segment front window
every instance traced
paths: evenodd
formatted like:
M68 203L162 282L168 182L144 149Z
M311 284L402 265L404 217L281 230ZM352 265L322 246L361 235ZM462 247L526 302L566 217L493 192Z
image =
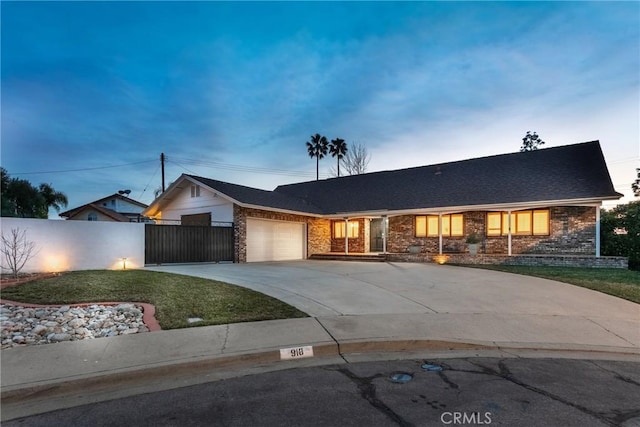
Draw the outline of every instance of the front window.
M549 235L549 224L550 220L549 209L542 210L531 210L512 212L509 219L509 212L491 212L487 213L487 236L493 236L508 235L511 228L511 235Z
M439 216L435 215L427 215L425 216L415 216L416 232L416 237L439 237ZM445 215L442 215L442 235L448 237L460 237L464 235L464 222L462 214L449 214Z
M88 221L98 221L98 217L96 213L94 212L90 212L88 215Z
M200 197L200 186L198 185L192 185L191 188L191 196L192 198L196 197Z
M343 221L335 221L333 224L333 230L334 238L345 238L346 223ZM359 221L348 222L349 228L348 238L357 238L359 233Z

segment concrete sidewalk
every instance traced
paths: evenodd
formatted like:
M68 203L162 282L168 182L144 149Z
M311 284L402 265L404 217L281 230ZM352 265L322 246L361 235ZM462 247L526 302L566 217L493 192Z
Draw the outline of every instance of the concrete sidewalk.
M344 363L367 354L412 352L419 351L424 356L430 354L473 355L489 351L498 356L529 351L541 355L557 354L562 351L587 352L590 357L622 357L626 360L640 360L640 322L635 320L516 314L476 314L425 313L417 314L342 316L280 320L183 329L2 350L2 420L128 395L173 388L195 383L273 370L330 363ZM297 360L280 360L280 349L312 345L314 357Z

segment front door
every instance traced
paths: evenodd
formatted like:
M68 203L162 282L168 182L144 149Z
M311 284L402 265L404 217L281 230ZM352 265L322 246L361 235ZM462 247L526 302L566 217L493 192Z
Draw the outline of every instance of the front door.
M384 219L380 218L370 220L370 252L383 252L383 220Z

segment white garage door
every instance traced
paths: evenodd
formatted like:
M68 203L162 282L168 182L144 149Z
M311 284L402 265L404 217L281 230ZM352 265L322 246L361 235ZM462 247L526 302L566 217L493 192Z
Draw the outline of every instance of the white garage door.
M305 241L305 227L304 223L264 220L247 218L247 262L272 261L292 260L303 259L305 253L304 249Z

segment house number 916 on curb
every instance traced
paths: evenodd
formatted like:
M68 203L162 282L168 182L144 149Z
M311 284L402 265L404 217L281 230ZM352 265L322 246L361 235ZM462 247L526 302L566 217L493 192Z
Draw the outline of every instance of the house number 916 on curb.
M286 360L304 358L313 357L313 346L303 346L301 347L296 347L290 348L280 349L280 354L281 360Z

